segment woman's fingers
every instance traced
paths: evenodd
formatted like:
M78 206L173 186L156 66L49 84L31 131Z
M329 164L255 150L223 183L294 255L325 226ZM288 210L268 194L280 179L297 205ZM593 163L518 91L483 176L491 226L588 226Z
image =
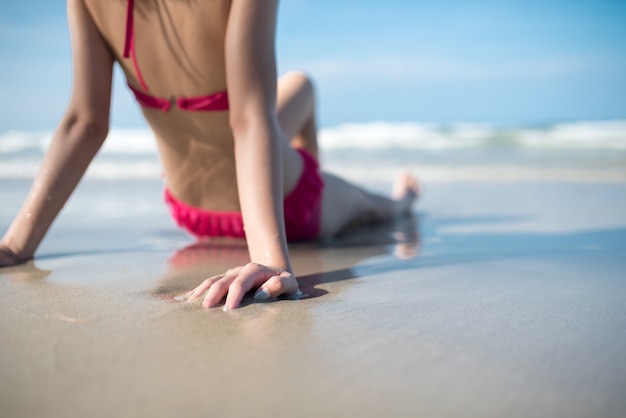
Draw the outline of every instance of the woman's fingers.
M250 263L245 266L232 269L224 274L204 280L201 284L191 291L183 295L182 298L187 297L187 301L191 302L199 298L206 292L201 305L206 308L216 307L225 297L224 310L234 309L239 306L245 294L257 288L254 297L255 301L266 301L281 296L285 298L295 299L299 298L300 294L295 276L290 272L280 269L265 266L254 263Z
M225 274L220 276L219 280L214 281L209 288L203 300L202 305L203 307L208 308L214 307L222 301L228 292L229 286L239 275L242 268L240 267L228 270Z
M209 289L214 283L223 277L223 275L218 275L220 276L215 276L211 278L206 279L198 286L191 291L185 295L188 295L187 302L192 302L202 295L205 291Z
M250 263L241 269L241 270L237 278L235 278L229 287L224 307L224 310L228 310L237 308L246 293L264 283L277 274L280 274L281 270L272 268L254 263Z
M224 298L229 291L230 284L228 280L232 281L231 277L229 275L223 279L213 284L207 293L202 303L203 308L211 308L217 306Z
M266 282L262 284L256 292L253 298L257 301L264 301L282 296L286 298L290 298L297 299L299 291L297 282L293 274L286 271L284 271L277 275L270 277Z

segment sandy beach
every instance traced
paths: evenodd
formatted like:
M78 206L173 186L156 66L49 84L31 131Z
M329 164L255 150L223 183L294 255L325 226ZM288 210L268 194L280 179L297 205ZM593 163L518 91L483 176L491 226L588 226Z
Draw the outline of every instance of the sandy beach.
M138 416L301 417L459 416L480 417L623 417L626 411L626 279L626 185L622 183L538 182L428 184L413 217L390 225L366 228L330 243L293 245L290 251L305 299L251 304L229 313L174 301L173 297L206 277L247 259L245 248L238 242L195 243L172 225L160 200L160 181L137 180L123 183L88 179L82 184L44 242L34 263L0 270L0 386L0 406L4 417L134 417ZM1 188L6 198L0 213L0 229L5 230L28 188L27 180L2 180Z
M0 168L0 240L27 254L80 175L82 179L29 262L0 269L0 418L626 418L626 1L340 1L221 1L126 0L4 1L0 3ZM201 299L187 303L181 296L207 279L250 261L246 242L232 239L196 240L175 225L162 198L165 184L184 206L198 205L207 210L235 210L242 203L248 219L267 220L267 226L247 225L255 244L278 238L280 246L254 245L255 262L265 251L267 263L285 265L284 243L276 225L275 194L299 184L303 206L315 177L305 158L299 181L300 163L280 141L312 151L322 170L367 189L401 199L394 209L404 209L417 187L405 174L390 193L400 171L418 178L420 197L409 215L385 224L363 226L319 242L289 243L289 257L303 297L258 302L248 293L238 309L202 308ZM358 202L358 191L339 188L322 196L338 196L336 221ZM34 187L24 211L19 211L33 183Z

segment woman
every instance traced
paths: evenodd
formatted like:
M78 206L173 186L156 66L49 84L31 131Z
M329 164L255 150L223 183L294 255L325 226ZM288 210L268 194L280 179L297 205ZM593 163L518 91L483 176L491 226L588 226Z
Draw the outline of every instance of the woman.
M68 0L68 16L72 45L74 78L71 99L25 203L0 243L0 266L12 265L31 258L42 239L104 141L108 133L113 63L119 62L156 138L164 172L166 200L177 223L198 236L245 236L252 262L208 279L186 295L192 301L206 292L202 306L215 307L226 297L224 310L236 308L247 291L255 290L255 300L298 296L299 290L288 256L287 239L300 240L330 236L356 221L383 219L409 211L417 195L417 181L405 174L396 181L394 199L372 195L336 177L318 172L313 87L301 73L290 73L277 82L274 46L277 0L221 0L207 1L179 0Z

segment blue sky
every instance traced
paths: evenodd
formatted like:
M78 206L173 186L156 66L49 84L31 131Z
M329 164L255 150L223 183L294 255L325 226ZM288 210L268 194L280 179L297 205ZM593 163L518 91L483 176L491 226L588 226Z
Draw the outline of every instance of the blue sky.
M319 118L321 126L331 126L339 123L377 121L536 123L626 118L626 1L505 0L501 1L442 0L437 2L410 0L284 0L281 4L277 37L279 72L295 68L306 70L315 78L319 93ZM68 100L71 78L70 53L64 0L31 0L0 3L0 118L0 130L53 130ZM116 76L112 117L112 127L138 127L145 126L119 72Z

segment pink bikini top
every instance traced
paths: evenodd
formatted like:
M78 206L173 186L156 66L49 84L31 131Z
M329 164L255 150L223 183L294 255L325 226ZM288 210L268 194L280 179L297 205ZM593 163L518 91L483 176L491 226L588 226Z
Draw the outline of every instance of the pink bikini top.
M228 110L228 96L226 91L203 96L190 97L164 98L153 96L147 93L149 89L143 78L137 62L136 54L134 44L134 29L133 18L134 0L128 0L125 43L123 57L127 59L130 55L138 79L144 91L138 90L129 83L127 83L140 105L145 107L159 109L166 113L174 102L179 109L190 111L219 111Z

